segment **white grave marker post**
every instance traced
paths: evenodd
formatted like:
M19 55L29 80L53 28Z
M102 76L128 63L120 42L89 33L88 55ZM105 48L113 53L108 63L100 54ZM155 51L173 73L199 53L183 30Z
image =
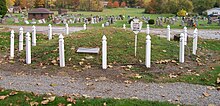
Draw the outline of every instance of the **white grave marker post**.
M126 29L126 24L123 24L123 29L127 30Z
M196 42L197 46L196 44L196 51L198 47L198 29L196 27L195 29L197 37Z
M193 54L196 55L197 48L198 38L197 29L194 30L193 39Z
M179 61L180 63L184 63L184 58L185 46L184 48L185 41L184 34L182 32L180 35L180 46L179 57Z
M170 41L170 25L168 25L167 28L167 40Z
M136 58L137 48L137 37L138 39L137 35L141 30L142 26L142 22L139 21L139 19L133 19L133 21L131 21L131 28L135 34L135 56Z
M49 27L48 32L48 39L51 40L52 38L52 27L50 23L48 26Z
M66 35L69 35L69 27L67 23L66 22L65 27Z
M65 67L65 60L64 47L64 39L62 38L64 38L62 34L60 34L59 39L59 55L60 63L60 67Z
M28 31L26 34L26 64L31 64L31 41L30 34Z
M11 30L10 41L10 57L8 58L13 59L14 57L14 32L15 34L14 30Z
M22 26L19 30L19 51L22 51L23 49L23 32L24 34Z
M103 23L102 26L103 29L105 27Z
M187 45L187 35L188 37L187 31L187 27L184 27L184 43L185 41L184 45Z
M107 69L107 40L106 42L107 39L105 35L102 37L102 67L103 69Z
M36 46L36 28L33 24L32 29L32 46Z
M147 32L146 30L147 35L150 35L150 28L148 23L147 26Z
M146 38L146 62L145 60L146 63L145 64L147 68L150 68L151 66L151 39L150 35L147 35Z
M83 25L85 31L87 28L86 24Z

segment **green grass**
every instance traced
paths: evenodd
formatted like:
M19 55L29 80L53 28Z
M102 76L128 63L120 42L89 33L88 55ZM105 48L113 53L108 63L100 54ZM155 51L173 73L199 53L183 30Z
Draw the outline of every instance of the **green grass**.
M138 35L138 48L137 57L134 56L134 33L130 31L125 31L121 29L111 28L106 28L104 29L95 29L83 31L75 33L74 33L70 36L66 36L64 40L65 40L65 56L67 65L77 65L81 60L87 56L93 56L94 58L89 60L85 60L86 63L90 63L92 65L100 65L101 63L101 53L99 54L84 54L76 53L76 50L80 47L85 47L92 48L97 47L101 48L102 46L102 36L105 35L107 36L108 48L108 62L110 63L125 64L139 64L139 60L145 61L145 42L146 36L143 32ZM54 37L54 39L49 41L48 41L46 36L42 35L39 35L38 38L37 46L36 47L32 47L32 52L33 62L38 64L42 62L45 64L50 63L52 63L49 61L56 60L58 57L58 36ZM169 42L168 43L166 39L155 36L151 36L152 38L152 57L153 61L159 60L162 59L177 59L178 57L178 49L174 49L172 48L177 48L179 43L174 41ZM25 58L25 54L23 51L23 56L22 54L21 58ZM163 52L163 50L165 50L168 52Z
M147 82L176 82L180 81L190 83L195 83L207 85L217 85L216 82L217 75L220 71L219 65L201 67L203 66L189 67L194 69L200 76L196 76L195 74L184 74L175 78L169 78L169 74L159 73L153 73L144 67L139 65L143 65L145 60L145 42L146 34L142 33L138 33L138 48L137 57L134 56L134 33L130 31L124 31L123 29L109 28L97 28L95 29L87 30L74 33L71 34L71 36L65 36L65 55L66 65L69 67L75 66L80 69L86 65L90 65L96 67L100 67L102 58L101 54L88 54L76 53L77 48L82 47L86 47L90 48L95 47L99 47L101 51L102 43L102 36L105 35L107 36L108 48L108 64L119 65L136 64L131 70L135 73L139 73ZM32 48L32 62L31 66L35 67L39 67L40 63L46 66L53 66L53 69L59 69L59 66L54 66L54 64L50 61L56 60L58 65L59 61L58 58L59 54L58 49L58 35L54 36L52 40L49 41L46 35L37 34L37 46ZM151 35L152 45L152 61L153 65L157 60L164 60L169 59L178 61L179 50L178 48L179 42L173 41L168 42L165 38L161 38L157 36ZM199 39L199 43L198 46L201 52L207 51L203 53L216 53L220 54L220 46L218 40L207 40ZM10 33L0 33L0 44L1 52L5 54L9 54L10 37ZM196 57L191 54L192 40L190 37L186 52L186 57L191 57L186 61L195 61ZM21 59L25 59L25 50L21 54L16 51L15 60ZM156 64L152 67L158 67L162 70L167 64ZM16 37L15 44L15 48L19 47L18 46L18 37ZM93 56L93 59L84 59L88 56ZM199 58L205 60L201 62L207 61L204 56ZM216 70L211 70L210 67L216 67ZM83 61L84 62L83 66L78 63ZM180 66L177 65L176 67L181 67L181 63Z
M217 66L214 70L210 70L202 73L199 73L199 76L195 75L188 75L180 76L179 78L171 80L171 82L175 82L178 81L183 82L196 84L207 85L213 86L217 86L220 85L215 82L217 82L217 78L220 77L219 75L220 73L220 66Z
M72 14L76 15L78 14L82 14L82 17L88 17L92 15L94 16L98 16L97 15L105 17L106 16L115 15L113 16L123 15L125 16L125 20L118 21L114 24L109 27L122 27L123 24L126 24L127 27L131 27L130 26L127 22L127 18L128 16L135 17L135 16L140 18L143 16L147 16L145 17L151 16L149 17L156 20L157 17L172 17L176 15L174 14L146 14L144 13L144 9L128 8L114 8L112 9L104 9L103 12L90 12L82 11L74 12L70 12L67 14ZM212 25L208 25L207 22L207 21L200 20L199 23L199 24L203 24L203 26L198 26L199 29L219 29L220 27L217 23L213 23ZM7 24L10 25L26 25L25 23L21 21L20 23L16 24L14 24L12 17L10 20L9 18ZM180 19L174 25L170 25L172 29L173 28L177 28L179 29L184 27L180 26ZM90 24L87 26L92 27L101 27L101 24L105 22L106 22L106 20L102 22L97 24ZM83 23L75 23L73 24L69 24L69 26L75 26L82 27L83 25ZM151 28L166 28L167 24L165 24L164 22L163 27L156 26L154 25L150 25ZM52 22L48 22L45 24L38 24L36 25L42 26L46 26L49 24L53 24ZM23 20L22 19L20 14L12 14L15 16L19 17L19 20ZM58 24L60 25L52 25L55 26L65 26L62 24ZM143 27L144 28L146 28L146 24L144 22ZM57 12L57 11L54 11L55 15L59 14ZM27 25L30 26L30 25L31 24Z
M83 98L71 97L75 100L75 104L72 103L67 101L67 97L60 97L56 96L55 100L48 103L47 106L57 106L58 104L62 104L65 106L68 104L72 104L74 106L103 106L104 104L104 103L108 106L175 106L177 105L173 104L166 102L150 101L144 100L126 99L117 100L115 99L87 99ZM3 106L11 106L9 105L18 106L29 106L31 102L36 102L40 105L37 106L44 106L40 103L43 101L43 97L49 97L46 95L34 95L33 93L21 92L16 93L18 94L12 95L3 100L0 100L0 104ZM5 90L0 92L0 96L3 96L8 95L13 91L11 90Z

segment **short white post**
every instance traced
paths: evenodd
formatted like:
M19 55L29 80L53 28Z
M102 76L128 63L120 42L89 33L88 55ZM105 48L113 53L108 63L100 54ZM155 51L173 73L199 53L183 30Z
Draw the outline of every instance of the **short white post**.
M31 64L31 41L30 34L28 31L26 34L26 64Z
M67 23L66 22L65 27L66 35L69 35L69 27Z
M147 68L150 68L151 66L151 39L150 35L147 35L146 38L146 59L145 57L146 61L145 60L146 63L145 64Z
M187 31L187 27L184 27L184 43L185 41L184 45L187 45L187 35L188 37Z
M64 39L62 38L64 38L62 34L60 34L59 39L59 55L60 63L60 67L65 67L65 60L64 47Z
M87 28L86 24L83 25L85 31Z
M14 30L11 30L10 41L10 57L8 58L13 59L14 57L14 32L15 34Z
M126 29L126 24L123 24L123 29L127 30Z
M48 39L51 40L52 38L52 27L50 23L48 26L49 27L48 32Z
M19 51L22 51L23 49L23 38L24 40L23 36L23 32L24 34L22 26L19 30Z
M147 35L150 35L150 28L148 23L147 26L147 32L146 30Z
M103 69L107 69L107 40L106 42L107 39L105 35L102 37L102 67Z
M197 47L197 42L198 44L197 40L198 41L197 29L194 30L193 39L193 54L196 55Z
M135 34L135 56L136 58L137 50L137 34Z
M36 28L33 24L32 29L32 46L36 46Z
M103 29L105 27L103 23L102 26Z
M196 44L196 51L198 47L198 29L196 27L195 29L197 37L196 42L197 46Z
M179 61L180 63L184 63L184 51L185 53L184 49L185 51L184 43L185 45L184 41L185 42L184 38L184 34L182 32L180 35L180 48L179 57Z
M168 25L167 28L167 40L170 41L170 25Z

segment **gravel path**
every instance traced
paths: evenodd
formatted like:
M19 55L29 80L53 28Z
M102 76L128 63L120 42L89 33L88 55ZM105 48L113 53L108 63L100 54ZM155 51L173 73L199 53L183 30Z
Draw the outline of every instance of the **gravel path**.
M100 96L104 98L137 98L145 100L160 101L169 101L173 103L179 103L187 105L193 105L206 106L209 104L215 104L218 106L220 105L220 92L215 89L211 89L207 86L196 85L183 83L169 83L161 84L151 83L135 82L128 84L121 82L117 82L107 79L102 78L86 80L87 79L77 78L66 77L50 76L21 75L19 76L14 74L10 72L0 71L0 75L2 79L0 81L0 86L5 88L10 89L34 92L42 94L43 93L47 93L51 92L57 95L74 94L86 95L92 97ZM207 92L210 96L204 97L203 93Z
M220 39L220 29L199 29L199 37L206 39ZM158 35L164 37L166 36L166 29L164 28L165 29L157 28L150 28L150 33L153 35ZM53 34L65 33L63 32L65 31L64 28L66 27L61 27L53 26ZM48 27L46 26L36 26L37 31L42 33L47 34L48 30L47 32ZM183 32L183 29L171 29L171 36L172 38L175 34L179 34ZM83 27L71 27L70 25L69 29L70 33L78 31L83 30ZM14 26L9 25L5 26L2 27L8 27L15 30L17 33L19 30L19 29L21 26ZM31 32L32 29L30 28L33 26L22 26L23 27L25 32L27 31ZM195 30L191 29L188 29L188 32L189 36L193 37L193 31ZM144 30L140 31L142 32L146 32L145 28Z
M199 37L206 39L220 39L220 29L197 29L199 30L198 33ZM165 29L151 28L150 31L150 33L154 35L158 35L164 37L166 37L167 30ZM171 38L176 34L178 34L183 33L183 29L171 29ZM188 35L192 37L193 35L193 33L194 29L188 29ZM142 30L141 32L146 32L146 30Z

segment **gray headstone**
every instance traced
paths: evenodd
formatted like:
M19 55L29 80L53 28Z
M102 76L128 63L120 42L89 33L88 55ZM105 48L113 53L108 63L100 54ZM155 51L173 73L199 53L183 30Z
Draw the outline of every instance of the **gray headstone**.
M79 49L78 47L77 53L87 53L98 54L100 50L100 48L84 48L80 47Z

